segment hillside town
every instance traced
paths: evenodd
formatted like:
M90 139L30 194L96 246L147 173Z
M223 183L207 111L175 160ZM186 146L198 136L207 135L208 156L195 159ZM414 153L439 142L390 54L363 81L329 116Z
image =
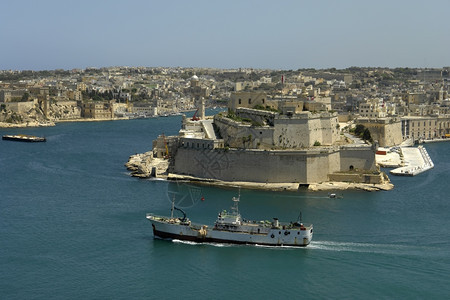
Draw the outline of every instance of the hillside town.
M46 126L65 121L104 120L152 117L164 116L197 109L196 101L201 98L207 107L228 106L229 101L241 101L232 105L253 109L258 107L266 109L267 104L261 103L255 99L283 100L297 105L297 110L337 113L339 123L348 122L362 125L370 131L371 139L377 140L380 146L395 146L409 138L416 141L450 137L450 124L449 67L435 69L397 68L362 68L354 67L342 70L333 69L319 70L311 69L285 70L182 68L118 67L64 70L40 71L20 71L6 70L0 71L0 127ZM284 109L286 113L293 108L283 107L271 107L275 110Z

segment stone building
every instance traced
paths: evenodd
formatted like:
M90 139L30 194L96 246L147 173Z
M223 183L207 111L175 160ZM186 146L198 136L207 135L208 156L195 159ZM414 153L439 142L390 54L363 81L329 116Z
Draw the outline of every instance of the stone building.
M423 139L433 139L440 136L438 133L438 118L435 116L426 116L422 117L416 116L406 116L401 118L401 128L404 138L413 138L415 141ZM445 121L442 122L444 123L440 123L441 125L445 125ZM443 132L446 129L442 128Z
M450 137L450 115L439 115L437 119L437 129L436 127L438 137Z
M269 100L265 92L246 92L242 91L240 92L232 93L231 97L228 103L228 108L234 111L239 107L248 108L253 108L259 105L264 107L268 106L274 109L278 109L278 102Z
M404 140L401 129L402 129L401 123L399 119L391 118L378 118L374 119L370 118L360 118L357 120L357 124L360 124L369 129L371 136L374 141L378 141L379 145L383 147L388 147L398 145L400 145Z
M87 102L82 104L81 112L81 116L85 118L102 119L108 119L112 118L112 112L110 103L106 101L100 102L102 101L90 101L92 102Z
M382 118L386 117L386 115L384 105L382 99L376 99L378 98L374 99L366 100L366 102L359 103L359 113L361 117L366 118Z

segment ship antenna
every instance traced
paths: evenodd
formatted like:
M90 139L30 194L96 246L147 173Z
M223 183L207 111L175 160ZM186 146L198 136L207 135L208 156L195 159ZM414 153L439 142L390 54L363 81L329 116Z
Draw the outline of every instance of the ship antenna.
M298 223L302 224L302 212L300 211L298 218Z
M235 197L232 198L232 199L234 203L232 207L232 211L233 210L235 214L239 214L238 204L240 201L240 186L239 189L239 193L237 198Z

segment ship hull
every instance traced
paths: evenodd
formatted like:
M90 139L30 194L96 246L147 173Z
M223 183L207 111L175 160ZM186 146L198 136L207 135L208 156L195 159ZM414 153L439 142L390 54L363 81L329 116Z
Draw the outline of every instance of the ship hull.
M25 135L3 135L2 138L4 140L16 141L25 142L46 142L46 138L42 137L38 137Z
M312 238L312 227L307 227L303 229L290 229L274 228L266 229L264 233L257 233L210 229L204 226L194 225L171 224L166 222L160 221L154 218L149 218L152 224L154 236L158 238L167 239L175 239L200 243L218 243L241 244L276 246L287 246L304 247L308 245Z

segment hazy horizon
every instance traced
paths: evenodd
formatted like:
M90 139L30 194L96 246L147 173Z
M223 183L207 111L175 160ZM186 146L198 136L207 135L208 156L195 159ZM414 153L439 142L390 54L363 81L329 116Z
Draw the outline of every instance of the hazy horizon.
M23 0L0 4L0 38L2 42L0 49L0 70L64 70L120 66L139 67L167 67L232 69L244 68L280 70L347 68L351 67L392 68L400 67L419 68L439 68L450 66L448 51L450 47L448 13L450 9L450 2L443 0L425 2L419 1L322 1L318 2L296 1L285 1L278 3L271 1L156 1L134 0L89 1Z

